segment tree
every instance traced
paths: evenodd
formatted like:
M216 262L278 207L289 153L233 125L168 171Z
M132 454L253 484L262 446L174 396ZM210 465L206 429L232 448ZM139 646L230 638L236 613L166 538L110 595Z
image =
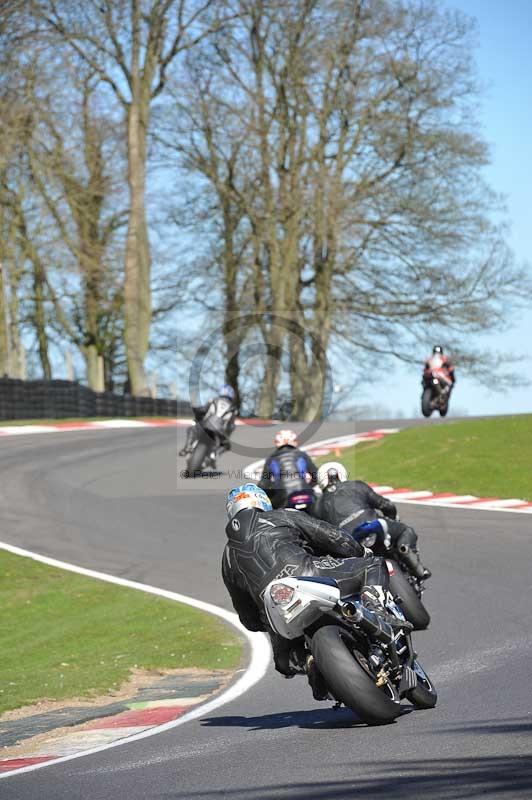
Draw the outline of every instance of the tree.
M148 348L151 313L151 262L145 203L148 136L152 103L163 94L170 65L180 53L190 48L220 25L220 20L209 11L213 0L88 0L82 2L38 0L34 3L34 12L54 36L68 46L80 60L108 86L124 115L126 124L128 180L130 202L125 257L124 307L125 321L125 341L131 393L141 395L149 393L144 364Z
M327 383L327 355L334 351L348 359L354 380L390 357L419 361L419 344L445 329L448 346L460 352L461 360L474 365L478 377L486 379L486 363L469 344L470 335L504 325L509 305L530 296L530 284L522 269L516 268L497 220L500 205L481 177L489 152L479 135L474 112L478 94L470 54L471 22L461 14L444 11L424 0L366 2L362 0L294 0L289 4L256 0L226 0L225 7L235 20L194 55L190 83L199 71L210 90L203 98L198 93L189 117L196 119L194 149L202 158L186 156L184 165L201 173L218 193L219 241L231 241L231 225L219 192L219 171L203 169L204 162L229 164L223 127L231 132L232 141L244 142L231 160L231 197L242 216L239 227L250 231L249 245L238 261L240 271L253 276L255 292L247 295L264 343L265 366L258 397L258 413L268 416L274 409L283 369L288 366L293 408L302 419L322 415ZM229 310L234 288L226 286L225 308ZM212 122L223 107L222 129Z
M48 79L46 96L34 96L37 122L29 153L32 179L57 230L59 238L66 250L66 259L72 261L72 271L80 277L81 291L59 298L51 280L46 284L55 309L56 324L81 351L85 360L88 385L94 390L101 391L112 384L116 349L115 327L122 317L123 303L121 272L116 263L115 239L128 218L126 210L120 208L121 148L114 131L114 122L96 102L98 79L90 72L82 71L81 75L72 78L64 98L59 103L60 89L52 90L53 79ZM69 63L64 63L63 75L68 71Z

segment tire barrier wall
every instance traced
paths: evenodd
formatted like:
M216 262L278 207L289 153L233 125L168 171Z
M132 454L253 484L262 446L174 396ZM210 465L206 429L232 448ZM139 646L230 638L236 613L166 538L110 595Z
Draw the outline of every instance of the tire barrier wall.
M8 378L0 378L0 419L40 419L45 418L56 419L72 417L136 417L151 416L172 417L190 415L191 410L189 402L172 399L119 395L108 392L99 393L77 383L64 380L34 380L26 381Z

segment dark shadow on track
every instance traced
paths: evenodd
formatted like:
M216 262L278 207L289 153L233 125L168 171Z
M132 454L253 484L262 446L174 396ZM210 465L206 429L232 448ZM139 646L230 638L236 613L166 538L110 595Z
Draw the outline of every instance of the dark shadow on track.
M202 800L227 797L245 800L281 800L286 797L292 800L350 800L354 797L363 797L378 800L425 798L436 797L440 800L460 800L467 798L530 798L532 791L532 760L513 756L498 757L461 758L387 762L383 760L378 769L378 773L371 777L364 776L367 768L375 772L375 764L360 762L358 778L349 780L316 781L311 783L271 784L264 786L244 786L240 788L223 789L198 793L187 791L187 799L201 796ZM180 800L186 796L177 791L159 795L160 800ZM272 764L272 777L276 775ZM352 758L356 762L356 750Z
M487 734L524 734L532 733L532 720L530 715L522 718L498 719L479 721L472 723L465 723L456 725L446 726L432 733L459 733L468 734L472 733Z
M318 729L333 729L371 728L367 724L359 720L352 711L344 707L337 709L329 707L325 707L306 711L297 711L263 715L253 717L241 716L225 716L206 718L200 722L204 727L242 727L252 731L274 730L283 728ZM401 716L411 713L414 709L410 706L402 706Z

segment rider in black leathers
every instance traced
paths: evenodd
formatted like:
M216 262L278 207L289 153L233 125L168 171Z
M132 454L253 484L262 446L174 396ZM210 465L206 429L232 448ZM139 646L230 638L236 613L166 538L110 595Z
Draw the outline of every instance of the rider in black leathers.
M251 631L268 631L271 639L276 669L288 678L295 674L290 664L291 643L270 630L262 603L264 590L272 580L291 575L320 576L335 579L343 594L361 592L363 601L374 610L388 618L381 604L389 583L388 572L384 561L336 528L301 511L289 509L265 511L245 507L232 517L226 527L227 541L222 560L223 579L242 624Z
M408 549L404 554L405 562L408 557L410 567L419 579L424 580L431 576L431 572L421 564L417 548L418 536L412 528L396 520L397 509L393 502L375 492L368 484L360 480L350 481L344 478L345 468L337 462L330 462L321 466L318 474L319 482L322 493L314 505L313 512L317 517L337 526L347 534L353 532L362 524L382 517L383 541L387 543L387 547L393 546L399 558L402 558L401 545L406 545Z
M217 397L212 398L208 403L203 406L192 407L196 423L187 430L185 446L179 451L179 456L185 456L191 452L196 438L202 430L213 442L213 449L218 442L218 451L211 454L211 466L215 469L215 456L231 449L230 438L235 426L235 419L237 412L235 401L235 393L231 386L223 385L220 389ZM198 425L201 430L198 432Z
M317 480L317 467L309 456L303 451L298 448L297 434L290 430L281 430L276 435L274 441L276 449L265 461L261 478L258 485L267 493L275 509L285 507L291 494L295 492L312 490Z

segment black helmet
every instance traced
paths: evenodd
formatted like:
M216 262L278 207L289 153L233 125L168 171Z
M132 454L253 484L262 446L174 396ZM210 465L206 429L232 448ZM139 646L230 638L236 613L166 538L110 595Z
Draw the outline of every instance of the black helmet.
M433 347L433 354L438 354L443 355L443 350L442 346L438 345L437 345Z

